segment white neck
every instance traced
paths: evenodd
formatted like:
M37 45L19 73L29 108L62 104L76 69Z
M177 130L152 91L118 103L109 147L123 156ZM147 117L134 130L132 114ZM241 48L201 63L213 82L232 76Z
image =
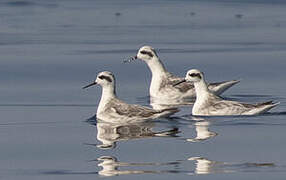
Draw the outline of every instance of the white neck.
M150 69L152 73L152 76L156 76L161 75L167 73L167 72L164 66L161 61L158 57L154 56L151 60L146 61L148 66Z
M209 91L206 83L204 79L201 80L197 82L194 82L194 83L196 94L198 97L198 98L205 95L209 93Z
M98 106L97 113L98 113L104 110L104 106L109 102L109 100L116 97L115 86L110 84L111 85L107 85L103 87L102 88L102 94L100 102Z
M195 89L196 93L196 100L192 110L193 114L197 114L197 112L200 108L207 100L210 93L208 89L207 85L204 79L202 79L202 80L198 82L194 82Z
M152 96L156 96L155 94L159 91L160 85L162 81L162 78L166 76L168 73L164 66L158 57L154 56L151 60L147 61L146 62L152 74L152 78L150 88L150 95Z

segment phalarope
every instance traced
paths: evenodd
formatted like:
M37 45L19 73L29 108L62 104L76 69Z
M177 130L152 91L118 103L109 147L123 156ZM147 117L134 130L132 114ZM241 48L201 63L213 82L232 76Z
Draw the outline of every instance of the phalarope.
M186 82L174 87L173 84L174 84L182 80L183 78L178 77L168 72L159 58L154 48L147 46L142 46L139 50L136 56L132 57L124 62L129 62L136 59L140 59L144 61L148 66L152 74L152 78L149 90L150 96L152 102L152 97L153 98L159 101L161 100L167 102L166 104L174 102L181 102L182 99L189 98L195 98L195 93L194 86L192 82ZM209 89L217 95L219 95L229 88L240 81L236 80L231 80L233 81L228 81L213 83L208 84ZM170 99L172 101L166 101Z
M196 69L192 69L187 72L185 79L173 85L175 86L186 81L189 81L194 83L196 94L196 100L193 106L192 111L192 115L205 116L214 116L237 115L255 115L260 114L266 112L280 103L274 103L271 101L260 103L254 104L250 104L234 101L225 100L219 97L209 90L206 83L204 78L204 74L200 71Z
M111 72L105 71L98 74L96 80L90 84L82 88L84 89L94 85L98 84L102 86L102 94L100 102L98 106L96 115L98 119L102 120L106 122L117 123L127 123L140 121L149 119L153 119L161 117L165 117L175 113L179 111L178 109L174 108L165 109L161 110L155 110L144 106L128 104L118 99L116 95L115 86L115 77Z

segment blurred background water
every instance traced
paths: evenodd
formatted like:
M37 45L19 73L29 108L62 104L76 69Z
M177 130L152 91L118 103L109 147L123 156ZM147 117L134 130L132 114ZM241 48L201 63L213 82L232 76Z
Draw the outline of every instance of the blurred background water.
M286 145L285 123L286 53L286 2L281 0L240 0L230 1L222 0L180 1L162 0L155 1L147 0L124 0L120 1L88 0L77 1L73 0L1 0L0 5L0 109L1 113L0 128L0 179L93 179L106 176L114 176L118 179L149 178L159 179L174 178L187 178L192 175L197 178L233 179L250 178L270 179L285 179L286 165L285 151ZM146 65L140 61L127 64L122 63L124 59L135 55L142 45L150 45L154 47L169 71L182 77L189 68L197 68L205 73L208 81L215 81L241 79L241 83L224 93L225 97L247 102L271 100L280 101L280 105L269 114L252 117L209 118L197 120L190 116L191 107L185 107L171 120L162 119L155 122L136 126L108 126L85 121L95 114L102 90L98 87L82 91L81 87L95 78L97 73L104 70L112 71L116 75L118 96L129 103L148 105L148 91L151 75Z

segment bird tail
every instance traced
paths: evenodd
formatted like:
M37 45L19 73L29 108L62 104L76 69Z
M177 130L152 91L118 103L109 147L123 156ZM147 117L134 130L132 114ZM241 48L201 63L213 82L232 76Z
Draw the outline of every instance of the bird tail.
M210 83L209 86L210 91L214 92L216 95L220 95L221 94L234 85L240 82L240 80L232 80L230 81L226 81L214 83Z
M280 102L273 103L275 102L272 101L266 101L268 102L259 103L256 105L258 109L259 107L261 109L260 113L263 113L268 111L276 106L280 104Z
M161 117L167 117L180 111L178 108L166 108L168 109L163 109L159 111L160 113L159 112L160 116Z

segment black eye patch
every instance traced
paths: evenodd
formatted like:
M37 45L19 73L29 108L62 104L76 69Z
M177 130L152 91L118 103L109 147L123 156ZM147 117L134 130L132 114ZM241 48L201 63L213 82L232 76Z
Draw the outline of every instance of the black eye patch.
M108 81L108 82L112 82L112 79L109 77L102 75L97 78L104 80L102 79L104 79Z
M188 75L191 77L197 77L201 79L201 77L200 73L192 73Z
M142 51L139 52L142 54L146 54L151 57L153 57L153 54L151 52L142 50Z

